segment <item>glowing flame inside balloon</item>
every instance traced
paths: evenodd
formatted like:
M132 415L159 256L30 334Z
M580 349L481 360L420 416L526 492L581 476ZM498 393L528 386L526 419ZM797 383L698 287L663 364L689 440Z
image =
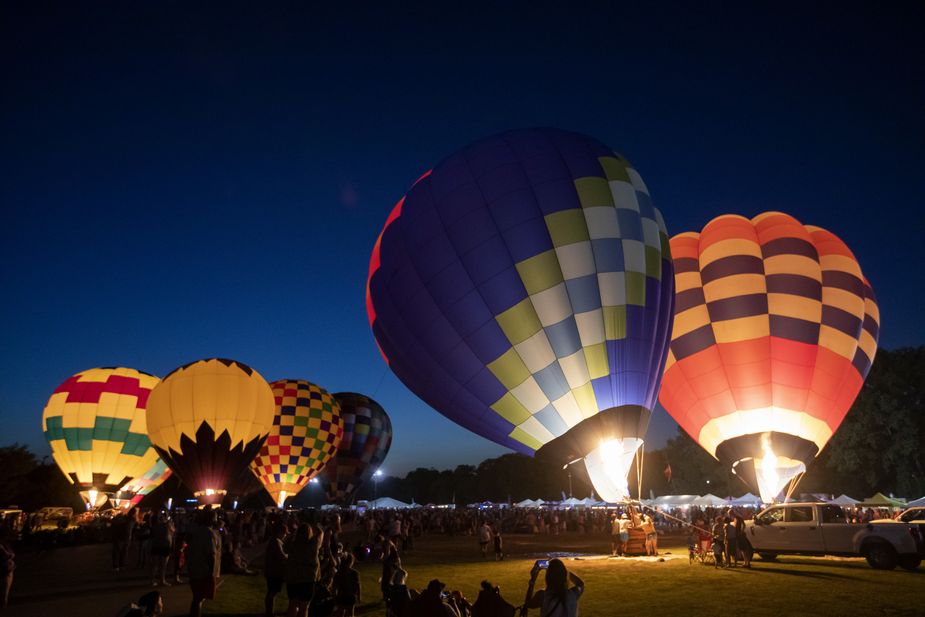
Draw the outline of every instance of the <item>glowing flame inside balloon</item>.
M287 492L285 490L281 490L279 494L278 503L277 501L278 508L282 509L284 507L284 503L287 496Z
M618 502L626 499L629 495L627 476L637 450L643 442L636 438L626 438L620 439L602 440L598 448L594 450L585 457L585 465L592 483L599 496L606 502Z
M98 496L98 491L93 489L87 491L88 493L89 500L87 504L87 508L88 510L96 507L96 504Z
M770 504L781 492L789 481L806 470L805 464L785 457L778 457L773 451L769 433L764 433L761 439L763 457L754 461L757 482L762 501Z

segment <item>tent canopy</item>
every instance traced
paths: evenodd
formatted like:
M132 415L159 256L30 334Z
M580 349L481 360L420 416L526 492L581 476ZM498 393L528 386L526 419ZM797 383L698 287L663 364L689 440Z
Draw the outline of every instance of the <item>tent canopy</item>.
M367 507L373 509L403 509L412 507L410 504L394 499L387 497L383 497L367 502Z
M692 501L692 505L703 507L719 507L729 505L728 501L709 493Z
M652 502L652 505L659 506L672 506L676 507L693 505L694 501L700 498L698 495L666 495L655 498Z
M857 505L859 501L848 496L842 493L841 495L835 498L827 501L830 504L849 507Z
M530 508L536 506L536 502L530 499L525 499L521 501L514 504L516 507L525 508Z
M879 492L859 503L858 505L864 507L905 507L907 503L903 500L888 497Z
M907 507L921 507L925 506L925 496L921 497L921 498L911 501L906 504Z
M761 498L749 492L739 497L731 499L731 505L739 506L754 505L758 505L762 503Z

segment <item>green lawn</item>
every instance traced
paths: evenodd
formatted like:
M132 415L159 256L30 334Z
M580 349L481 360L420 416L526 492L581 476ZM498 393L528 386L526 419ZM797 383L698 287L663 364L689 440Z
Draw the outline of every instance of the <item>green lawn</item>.
M579 606L582 617L650 614L663 615L746 615L750 617L802 615L925 615L925 570L875 571L860 559L784 557L773 563L754 560L752 569L721 569L688 563L686 546L660 546L666 554L666 562L613 559L569 559L565 563L585 580L586 590ZM511 556L503 562L481 560L474 538L426 537L418 540L418 549L403 556L403 566L410 574L409 585L420 590L432 577L447 582L447 589L459 589L473 602L483 578L501 587L503 596L514 605L521 605L532 562L547 551L568 551L599 554L609 550L607 537L591 538L568 534L560 536L509 536L504 539ZM225 577L216 600L205 604L208 614L238 616L260 614L264 589L263 577ZM360 564L364 602L356 613L369 617L385 615L384 605L379 599L378 579L380 570L377 564ZM278 598L278 611L285 609L285 598Z

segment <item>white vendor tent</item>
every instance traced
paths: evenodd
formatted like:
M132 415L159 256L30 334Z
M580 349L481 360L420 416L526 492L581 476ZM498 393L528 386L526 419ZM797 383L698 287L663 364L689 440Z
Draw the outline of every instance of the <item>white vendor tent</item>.
M720 507L729 505L729 501L709 493L694 500L692 505L700 507Z
M850 507L854 506L859 503L859 500L854 499L844 494L828 501L829 504Z
M388 497L384 497L367 502L367 507L371 509L404 509L412 507L410 504Z
M907 503L907 507L921 507L925 506L925 496L922 497L914 500Z

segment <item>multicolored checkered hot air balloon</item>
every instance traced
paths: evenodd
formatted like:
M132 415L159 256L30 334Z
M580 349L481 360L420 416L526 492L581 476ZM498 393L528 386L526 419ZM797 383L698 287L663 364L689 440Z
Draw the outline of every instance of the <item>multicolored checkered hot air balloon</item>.
M708 223L700 233L683 233L671 239L677 294L673 334L659 401L679 424L712 455L731 466L737 475L759 488L764 501L769 502L814 459L838 427L858 393L875 357L879 327L879 311L873 292L852 252L835 235L821 228L805 225L785 214L770 211L750 219L734 215L721 216Z
M599 495L612 501L625 497L628 468L644 436L659 388L671 325L674 280L665 225L640 176L628 161L592 137L554 129L530 129L507 132L476 143L447 158L417 181L395 207L373 249L367 291L367 315L382 354L400 380L437 411L479 435L523 453L547 452L566 463L583 457Z
M114 493L127 482L143 475L158 460L149 440L146 425L146 407L151 391L159 381L157 377L129 368L97 368L78 373L59 386L51 396L43 412L43 429L54 459L67 478L78 487L89 508L104 504L108 494Z
M320 472L336 452L344 433L344 425L339 404L331 394L323 388L305 380L280 380L271 384L276 406L276 413L271 430L266 442L250 466L274 501L281 508L287 497L295 496Z
M275 410L273 394L268 384L255 370L237 361L215 358L193 362L175 369L152 391L148 402L147 425L151 441L157 453L171 469L202 503L212 504L221 502L231 483L238 479L259 451L272 427Z
M155 464L141 476L130 481L120 489L111 499L115 506L124 509L129 509L139 504L144 498L169 478L172 472L161 459L157 458Z
M372 399L364 395L355 393L335 393L334 397L340 406L341 416L343 420L344 431L336 454L326 465L320 478L325 487L329 501L343 505L349 503L358 487L382 465L391 445L392 437L391 421L382 406Z

